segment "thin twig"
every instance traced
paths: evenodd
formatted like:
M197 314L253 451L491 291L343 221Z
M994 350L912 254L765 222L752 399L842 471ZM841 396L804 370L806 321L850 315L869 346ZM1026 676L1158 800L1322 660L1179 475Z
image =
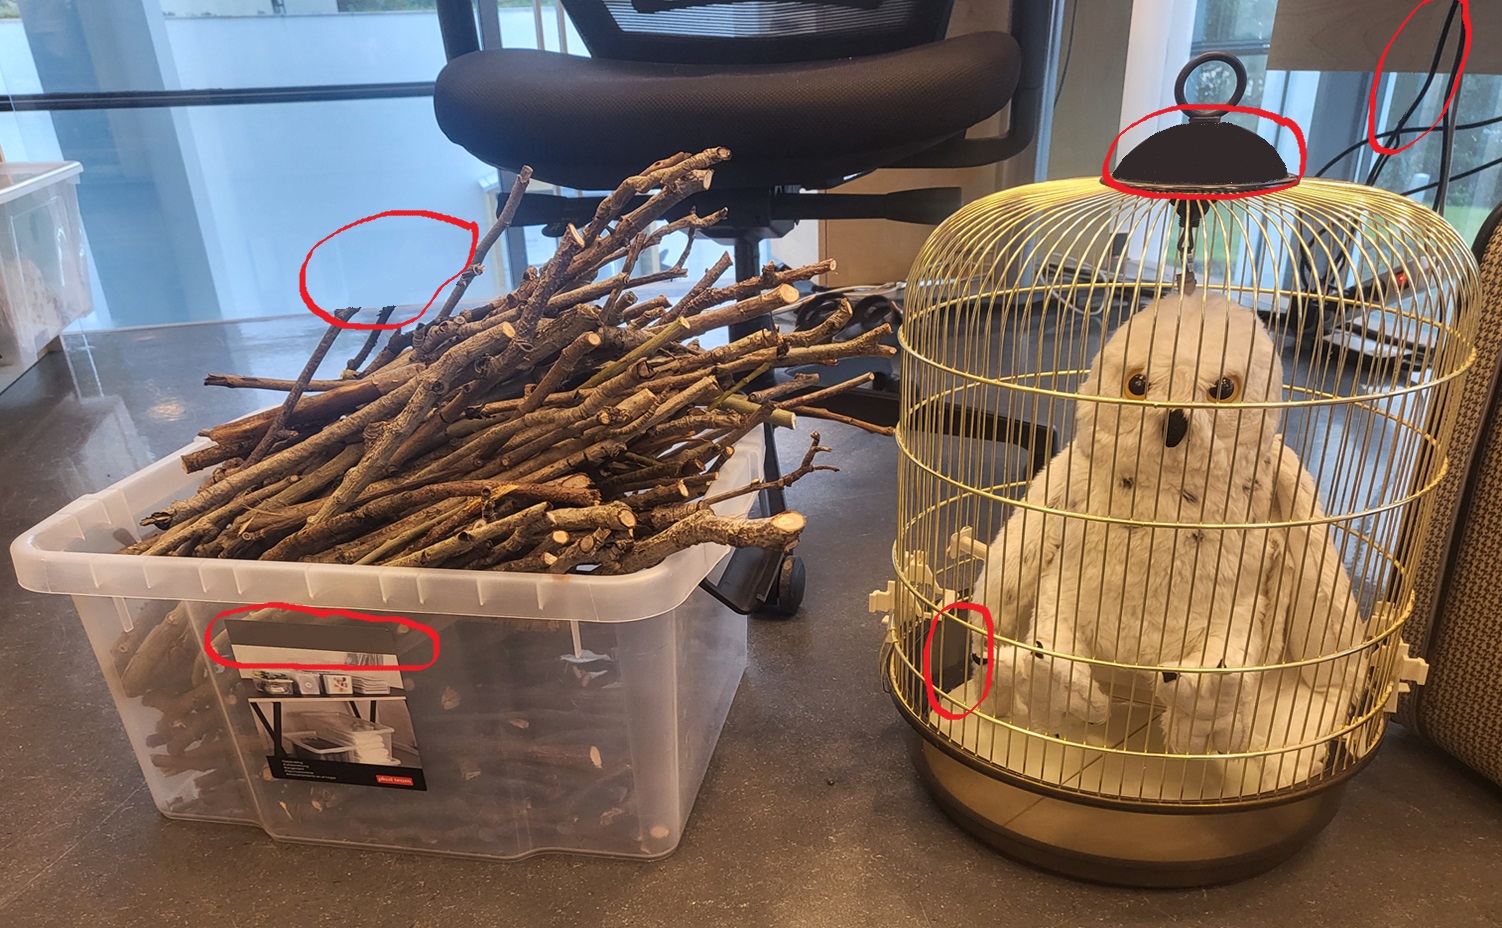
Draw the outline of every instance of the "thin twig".
M874 380L875 376L874 372L869 372L827 388L796 396L790 399L775 403L780 409L798 409L812 403L818 403L861 386Z
M779 271L771 264L766 265L760 275L723 288L705 289L692 299L681 301L679 307L674 307L677 314L674 318L694 316L706 309L726 302L746 300L764 292L833 271L837 266L834 259L827 259L811 265Z
M743 487L700 500L700 505L707 507L746 494L774 488L786 489L798 480L809 474L820 470L837 472L840 468L830 465L815 464L814 460L819 453L830 453L832 449L820 445L821 434L817 431L810 433L811 444L800 465L777 480L769 481L758 481Z
M541 407L549 395L558 390L573 371L585 354L601 346L602 340L598 334L593 332L587 332L579 336L562 351L532 391L522 402L517 411L521 414L529 413Z
M771 368L770 362L755 369L734 384L708 406L711 410L720 406L728 399L739 392Z
M729 253L722 253L721 257L707 269L700 279L667 313L663 318L663 322L671 322L683 316L691 306L695 305L704 293L708 292L733 262Z
M269 426L242 466L247 468L261 462L279 438L293 410L313 375L321 364L343 326L331 324L312 353L302 372ZM359 310L355 306L334 312L335 317L342 322L346 322Z
M475 249L476 262L482 262L500 236L510 225L519 207L533 172L532 167L524 165L519 171L510 193L497 218ZM434 323L444 322L450 316L471 281L483 271L483 264L477 263L465 269L456 282L445 303L435 318Z
M647 341L621 358L603 367L583 384L581 389L588 389L598 386L615 376L636 361L648 357L665 343L672 340L688 328L685 324L666 326Z
M799 373L792 380L752 393L749 397L752 402L760 404L815 386L820 382L819 375L810 373Z
M778 409L775 405L764 403L757 403L737 395L732 395L721 398L722 407L741 413L754 414L765 411L766 416L775 426L791 429L796 428L796 414L789 410Z
M895 428L881 426L861 420L831 412L822 408L809 406L800 408L799 413L813 417L837 422L856 427L874 434L890 436L895 434Z
M382 329L377 328L371 330L366 340L357 354L346 362L344 375L346 379L359 376L359 368L365 361L381 337ZM375 325L382 326L387 324L396 307L394 304L382 307L378 314Z

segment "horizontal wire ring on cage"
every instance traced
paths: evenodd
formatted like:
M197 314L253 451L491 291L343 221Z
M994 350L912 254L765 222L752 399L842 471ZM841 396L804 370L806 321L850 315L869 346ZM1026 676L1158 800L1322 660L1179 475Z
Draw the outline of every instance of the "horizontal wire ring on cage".
M1083 664L1094 665L1132 672L1149 672L1182 671L1206 674L1230 674L1274 671L1317 666L1324 663L1358 656L1373 650L1398 634L1411 611L1411 599L1407 608L1397 611L1389 624L1371 633L1361 641L1338 651L1314 657L1273 663L1238 665L1234 667L1199 667L1190 671L1181 665L1129 663L1092 657L1084 657L1065 652L1029 645L1025 641L998 636L994 636L998 643L1011 645L1043 657L1060 657ZM975 634L985 634L984 629L962 620L949 620ZM913 667L913 672L919 672L921 668Z
M1011 500L988 491L970 489L978 495L1005 502L1017 509L1024 509L1103 524L1113 524L1138 528L1187 529L1257 529L1303 527L1318 525L1336 525L1343 522L1383 514L1408 505L1423 498L1443 481L1448 472L1448 461L1442 461L1424 486L1415 489L1405 496L1381 505L1336 516L1311 517L1307 519L1239 523L1223 522L1155 521L1103 516L1090 513L1030 505L1024 501ZM960 487L964 485L929 469L929 474L939 480ZM1438 445L1426 436L1423 440L1434 447ZM903 449L900 437L897 444Z

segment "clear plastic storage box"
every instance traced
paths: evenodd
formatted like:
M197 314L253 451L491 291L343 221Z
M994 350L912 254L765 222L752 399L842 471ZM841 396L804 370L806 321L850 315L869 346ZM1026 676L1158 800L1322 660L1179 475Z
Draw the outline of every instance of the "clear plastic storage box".
M746 621L699 586L723 571L731 549L705 544L676 553L657 567L627 575L603 577L132 556L111 553L141 534L140 518L192 493L205 475L183 473L176 453L97 494L82 497L16 540L10 551L23 588L72 595L159 810L170 817L256 824L279 840L509 859L549 850L638 858L663 857L677 846L745 666ZM239 606L270 602L406 617L427 624L439 634L440 656L430 668L401 674L404 717L393 722L392 695L288 696L380 724L324 726L289 720L282 741L289 764L318 764L318 758L354 759L363 728L406 764L419 754L425 790L275 778L268 760L267 700L241 672L207 660L202 640L216 615ZM717 479L723 489L760 479L762 438L759 430L744 440ZM400 663L424 664L433 651L426 634L397 634ZM753 497L749 494L715 506L722 515L745 515ZM287 622L341 622L291 614Z
M77 162L40 163L0 162L0 390L31 367L66 326L91 311L92 301L83 236L75 188L82 168Z

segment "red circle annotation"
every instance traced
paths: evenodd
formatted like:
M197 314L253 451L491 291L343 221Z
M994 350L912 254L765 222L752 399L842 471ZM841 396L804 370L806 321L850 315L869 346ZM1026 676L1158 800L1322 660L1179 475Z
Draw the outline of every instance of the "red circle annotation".
M1420 0L1395 31L1379 57L1375 74L1371 82L1368 101L1367 127L1368 143L1373 150L1382 155L1394 155L1407 150L1437 128L1450 108L1460 85L1460 78L1464 73L1471 46L1471 35L1470 0L1459 0L1463 30L1463 43L1459 66L1439 115L1431 126L1411 141L1396 148L1387 147L1379 141L1376 127L1377 91L1380 84L1386 58L1392 47L1415 14L1433 0Z
M990 610L984 606L970 602L957 602L942 608L931 620L924 642L922 657L922 672L929 706L940 717L951 720L963 719L976 710L989 694L993 681L996 641L994 621ZM986 629L987 655L982 691L977 701L962 712L955 713L940 705L932 675L932 641L939 622L946 613L959 609L980 612Z
M209 622L202 640L206 655L214 663L231 669L266 670L293 670L338 672L379 671L415 672L432 666L439 657L439 638L436 630L425 624L405 617L373 615L342 609L309 607L279 602L265 602L232 608L216 614ZM427 636L432 642L432 656L426 663L410 665L370 665L310 664L267 662L242 662L222 657L212 646L215 625L222 619L242 613L259 611L264 609L278 609L323 618L334 616L362 621L397 624L419 632Z
M1186 103L1164 108L1142 117L1120 131L1108 147L1102 167L1101 181L1107 186L1120 192L1151 199L1182 200L1231 200L1259 196L1293 188L1303 179L1307 168L1307 143L1303 132L1294 120L1260 108L1222 104L1209 107L1202 103ZM1208 108L1233 113L1244 113L1266 118L1293 132L1299 151L1299 165L1293 179L1286 184L1255 190L1226 193L1183 193L1145 190L1126 185L1111 175L1112 158L1121 139L1125 134L1143 123L1169 113Z
M396 330L417 321L437 299L440 294L471 267L475 257L480 235L478 224L448 215L426 210L389 210L359 219L336 230L317 242L307 253L299 271L299 292L306 307L325 321L340 328L356 330ZM433 294L415 317L398 322L378 323L357 323L341 320L317 304L309 290L307 280L308 267L317 249L340 234L365 223L389 217L408 217L428 219L453 225L469 232L471 241L465 261L458 271L438 285Z

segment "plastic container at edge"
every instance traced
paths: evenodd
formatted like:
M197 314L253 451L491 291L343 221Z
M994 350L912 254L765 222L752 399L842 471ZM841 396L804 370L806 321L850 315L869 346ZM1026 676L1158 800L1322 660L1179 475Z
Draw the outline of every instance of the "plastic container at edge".
M72 596L157 806L168 817L257 824L277 840L509 859L549 850L644 859L665 856L678 844L746 663L746 621L699 587L723 572L729 547L696 545L645 571L605 577L114 555L124 536L139 537L139 519L193 493L205 474L184 475L178 456L208 445L202 439L98 493L84 496L14 540L10 551L21 586ZM205 658L201 641L214 615L238 606L268 601L417 619L437 631L442 653L432 668L403 674L403 697L321 696L331 707L380 698L379 718L401 745L416 744L426 790L272 778L267 759L271 744L249 701L257 696L251 682ZM720 489L745 485L761 477L762 437L758 429L740 443L716 482ZM426 635L398 634L401 662L422 663L432 655ZM724 515L744 515L752 504L750 494L715 506ZM339 622L285 613L283 621Z
M92 297L76 191L81 165L77 162L0 162L0 390L6 387L36 362L64 328L92 310Z

